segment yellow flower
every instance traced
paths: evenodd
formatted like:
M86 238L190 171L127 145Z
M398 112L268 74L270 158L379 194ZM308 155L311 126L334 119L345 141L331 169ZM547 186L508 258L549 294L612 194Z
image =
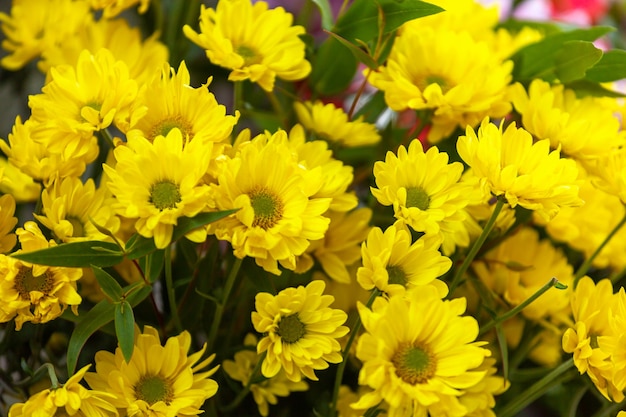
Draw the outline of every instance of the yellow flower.
M581 205L582 201L578 196L578 186L576 182L578 174L576 163L572 160L560 158L559 150L551 151L549 140L545 139L534 143L532 136L522 128L517 128L513 122L504 132L502 122L499 128L485 118L476 134L471 127L467 127L465 136L459 136L457 143L457 150L462 159L473 169L474 174L482 183L487 184L491 192L497 196L504 196L511 207L520 206L533 210L546 219L553 218L562 206L574 206Z
M12 250L16 243L16 235L12 232L17 223L17 218L14 217L16 206L15 199L10 195L2 195L0 198L0 253L6 253Z
M80 382L91 365L87 365L81 369L68 379L66 383L59 387L48 388L33 395L24 403L14 404L9 411L8 417L50 417L61 416L84 417L103 417L118 416L117 410L110 402L114 397L111 393L86 389Z
M584 165L587 170L592 176L591 178L593 185L605 192L618 197L624 205L626 202L626 147L615 149L610 153L601 157L596 158L591 161L585 161Z
M9 256L0 255L0 297L3 301L0 305L0 323L15 319L16 330L20 330L24 322L44 323L59 317L70 305L73 312L77 315L77 307L82 301L76 290L76 283L82 275L82 270L74 268L51 267L40 265L36 265L21 261ZM48 242L39 229L36 223L29 221L16 231L22 248L15 253L32 251L47 248L54 245L53 241Z
M202 361L206 345L199 351L188 356L191 343L191 335L184 330L180 335L168 338L164 346L162 346L157 330L146 325L142 334L136 327L133 353L129 363L124 359L121 349L117 347L115 354L105 351L98 351L95 356L96 372L86 373L85 379L91 388L107 392L116 396L110 401L123 415L134 416L168 417L172 416L185 417L197 415L202 413L201 407L206 399L210 398L217 392L218 384L209 377L217 371L218 367L206 370L214 358L214 354Z
M591 97L577 98L575 92L566 88L562 85L551 86L548 82L537 79L531 83L527 93L521 84L517 83L511 91L514 106L522 117L522 124L525 129L539 139L549 139L552 149L560 149L563 154L579 159L587 159L609 154L616 148L626 144L626 132L620 130L620 123L611 110L603 105L599 98Z
M320 166L310 169L300 163L300 158L291 150L286 132L280 131L270 137L265 136L242 144L233 158L223 157L219 162L217 184L212 184L217 210L239 209L235 214L209 225L208 230L219 239L231 242L235 256L241 259L247 256L253 257L258 265L270 272L279 275L278 263L290 270L296 270L296 257L302 255L312 241L323 238L330 220L323 216L331 202L331 198L314 198L324 184L323 172Z
M475 385L469 388L459 397L459 401L467 408L467 417L495 417L496 415L492 410L496 403L494 396L502 393L507 390L510 385L503 377L497 375L496 360L491 358L485 358L484 362L477 368L473 371L486 371L484 378Z
M95 185L92 179L88 179L84 185L79 178L69 177L56 182L50 187L44 190L41 197L42 205L42 215L34 214L35 218L43 225L53 232L58 239L64 242L87 240L110 240L107 236L98 231L95 225L101 226L115 234L120 226L120 220L115 216L111 207L112 199L106 198L106 190L102 188L96 190Z
M152 143L146 139L138 136L131 138L127 145L123 144L115 148L114 153L117 163L114 168L105 164L103 168L110 179L108 186L117 199L118 213L129 218L136 218L135 228L140 235L154 239L157 248L165 248L170 244L174 227L180 217L192 217L203 211L207 211L211 205L210 188L201 182L210 161L212 149L211 144L198 141L185 142L179 129L174 127L166 136L157 136Z
M358 307L362 322L366 331L358 340L356 355L363 363L359 376L359 384L369 386L373 391L362 396L353 407L359 409L368 409L383 401L388 405L390 416L434 415L465 416L468 410L459 400L464 391L475 386L486 376L486 370L477 370L489 354L489 350L481 347L484 343L475 341L479 331L477 322L472 316L462 316L467 305L464 298L443 301L435 287L426 286L419 291L411 291L405 296L394 296L387 300L379 296L374 302L371 310L359 303Z
M256 331L265 335L257 346L257 353L267 352L261 368L263 376L270 378L278 374L282 368L287 378L295 382L300 381L303 375L312 380L319 380L313 371L328 368L328 363L338 363L342 361L341 349L337 339L348 333L349 329L343 325L347 318L347 313L329 307L334 300L332 296L323 294L325 287L324 281L314 280L305 287L289 288L281 291L275 296L268 293L258 293L255 298L255 309L252 313L252 322Z
M393 205L395 217L409 225L413 230L441 237L445 245L448 240L453 242L452 246L456 245L467 246L469 242L469 237L463 225L465 214L462 210L468 203L466 187L459 182L463 171L463 165L459 162L448 163L448 154L433 147L424 152L420 142L415 138L407 148L400 146L396 155L388 151L384 162L379 161L374 164L374 172L377 188L371 188L372 193L379 203L386 206Z
M292 26L293 16L281 7L268 10L268 3L259 0L253 4L250 0L230 0L218 2L216 9L207 8L202 4L200 15L200 34L187 25L183 29L184 33L190 40L206 50L206 55L212 63L232 70L228 79L234 81L249 80L258 84L266 91L273 91L276 77L290 81L303 79L311 72L311 65L305 58L305 44L298 36L305 33L303 26Z
M436 287L441 297L445 296L448 291L446 284L436 279L449 270L452 264L449 258L442 256L438 250L439 240L423 236L412 243L410 232L400 226L393 225L384 231L375 226L370 232L366 242L363 242L361 252L364 265L357 270L357 280L364 289L369 290L375 288L390 295L402 294L404 290L429 285Z
M41 193L41 185L33 180L33 178L23 172L18 168L9 162L6 158L0 157L0 171L2 171L2 175L0 175L0 193L10 194L14 197L17 203L33 202L37 200Z
M278 374L271 378L255 383L250 383L249 388L258 407L259 413L265 417L269 415L269 404L277 404L279 397L287 397L291 392L304 391L308 390L308 384L304 381L295 382L288 379L282 369ZM251 334L245 336L244 345L244 349L237 352L234 356L234 361L230 360L226 360L222 363L222 367L229 377L237 381L240 381L243 386L247 386L260 357L260 355L250 348L256 349L257 343L257 338Z
M343 109L335 107L332 103L325 104L319 101L313 103L308 101L303 103L297 102L294 103L294 108L300 122L306 129L314 134L317 139L323 139L328 140L331 144L336 143L341 146L352 147L371 145L378 143L381 137L377 131L375 125L368 123L362 121L363 117L353 120L348 120L348 116Z
M90 0L91 7L95 10L103 10L103 17L107 18L111 18L116 16L125 10L139 4L138 12L142 14L146 12L150 3L150 0Z

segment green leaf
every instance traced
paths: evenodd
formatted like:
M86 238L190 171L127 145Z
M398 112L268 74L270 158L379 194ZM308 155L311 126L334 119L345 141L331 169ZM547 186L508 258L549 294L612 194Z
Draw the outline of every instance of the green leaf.
M626 78L626 51L614 49L605 52L599 62L587 71L585 78L587 80L599 83L610 82L620 80Z
M337 34L351 41L358 39L362 41L367 42L375 38L379 35L378 21L379 17L379 6L383 13L385 23L382 32L384 34L393 32L406 22L414 19L438 13L444 10L440 7L429 3L416 0L355 0L343 16L339 18L333 31Z
M612 98L626 97L626 94L610 90L602 86L597 83L586 80L577 80L570 83L564 84L566 88L574 90L576 93L577 97L593 96L594 97L614 97Z
M366 52L358 46L343 38L335 33L329 32L329 34L349 50L355 57L358 61L363 63L373 70L379 67L378 63Z
M154 283L160 276L163 269L164 263L164 258L165 250L158 250L147 255L139 260L139 264L145 276L149 283Z
M333 26L333 17L332 10L330 4L328 0L311 0L319 9L321 17L322 29L326 30L330 30Z
M125 300L115 305L115 330L119 346L126 361L128 363L131 359L134 347L134 338L135 324L133 310L129 302Z
M563 83L570 82L575 80L584 78L587 71L601 59L602 55L602 51L594 46L592 42L584 41L569 41L564 43L555 55L555 67L554 72L557 78Z
M313 69L308 80L311 89L321 95L331 95L339 93L345 90L350 84L356 72L358 64L357 60L354 55L345 52L345 48L339 41L332 37L328 37L320 46L314 59Z
M125 256L116 243L97 241L84 241L82 242L76 242L66 243L40 250L30 252L13 254L11 256L20 260L35 264L63 267L74 267L78 268L87 267L94 265L101 267L113 266L121 262Z
M97 266L91 265L93 271L96 279L102 290L110 299L114 301L118 301L121 299L123 292L122 288L116 279L102 269Z

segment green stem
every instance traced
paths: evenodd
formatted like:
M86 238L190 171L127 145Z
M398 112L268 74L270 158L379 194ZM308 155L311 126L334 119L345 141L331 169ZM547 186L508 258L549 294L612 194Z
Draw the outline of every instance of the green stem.
M373 70L369 69L368 70L353 100L350 108L348 114L348 120L352 120L356 107L357 104L364 91L368 81L368 79L372 71Z
M284 111L279 99L273 91L269 92L266 92L268 98L271 104L275 114L280 118L280 123L284 129L289 129L289 120L286 113Z
M555 368L548 374L517 396L501 410L497 414L498 417L511 417L515 416L525 407L533 401L538 398L548 390L572 377L566 372L571 370L574 366L574 362L573 358L571 358Z
M207 351L213 352L213 348L222 319L225 307L233 288L237 276L243 260L236 257L228 276L224 288L221 302L217 303L216 304L215 312L207 341Z
M55 389L59 388L61 385L58 380L54 367L51 363L45 363L34 373L36 374L38 373L45 368L45 370L47 370L51 383L51 385L50 389L54 390Z
M491 216L487 222L481 234L471 247L470 251L459 268L458 268L450 285L449 295L451 295L459 284L464 275L480 249L486 240L494 226L495 226L496 220L506 202L504 196L498 196L496 206L495 206Z
M220 412L229 412L233 410L240 404L250 391L251 386L253 385L253 381L257 378L260 373L261 368L267 354L267 351L264 351L259 358L246 384L242 390L238 393L232 402L228 405L220 408Z
M481 327L479 334L480 335L484 334L499 323L503 322L513 317L522 311L526 307L538 298L552 287L556 286L560 289L564 289L568 287L563 288L557 279L554 276L550 281L543 286L537 291L520 304L515 307L502 315L497 317Z
M165 250L165 256L164 260L165 272L166 285L171 314L174 325L178 333L181 333L183 330L182 324L178 312L178 308L176 300L175 291L173 280L172 270L171 245L169 245Z
M245 107L243 85L243 81L235 81L233 84L233 106L232 113L235 114L238 110L241 116L245 115ZM236 137L236 133L234 129L232 135L233 144Z
M613 416L619 411L623 410L626 405L626 401L622 401L621 403L611 403L603 407L598 411L594 414L593 413L592 417L606 417Z
M357 313L354 324L351 330L350 335L342 353L342 361L338 366L334 384L333 395L330 407L330 415L332 416L336 415L336 408L339 392L349 353L352 345L359 331L362 324L359 313ZM379 290L375 288L372 292L366 304L366 307L370 307L375 299L382 293Z
M626 222L626 213L621 220L613 229L607 236L604 240L596 249L591 256L587 258L584 262L578 269L574 277L574 288L575 288L580 278L582 278L587 272L591 266L593 261L601 251L608 243L612 238L621 228Z

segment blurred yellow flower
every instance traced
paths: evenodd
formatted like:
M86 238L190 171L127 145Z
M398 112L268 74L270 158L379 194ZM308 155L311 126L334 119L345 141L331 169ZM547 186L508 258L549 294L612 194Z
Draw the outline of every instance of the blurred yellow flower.
M11 251L16 244L17 238L13 231L18 221L15 216L16 202L12 195L2 195L0 198L0 253L6 253Z
M37 200L41 193L41 185L33 180L33 178L23 172L17 167L8 161L6 158L0 157L0 172L3 172L0 176L0 192L3 193L12 195L17 203L33 202Z
M116 16L121 13L121 12L138 4L139 5L138 10L139 13L145 13L147 10L151 0L90 0L91 7L95 10L103 10L103 16L106 18L111 18Z

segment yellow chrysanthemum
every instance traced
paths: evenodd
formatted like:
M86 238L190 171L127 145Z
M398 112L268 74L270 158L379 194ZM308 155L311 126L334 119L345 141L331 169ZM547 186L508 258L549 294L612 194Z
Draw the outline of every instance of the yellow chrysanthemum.
M17 218L14 217L16 206L16 200L10 195L2 195L0 198L0 253L5 253L11 251L15 245L17 240L16 235L12 232L17 223Z
M119 230L120 220L115 215L111 207L112 199L106 198L106 191L102 188L96 190L93 180L89 178L84 185L79 178L69 177L55 183L43 191L41 196L42 206L42 215L34 214L35 218L43 225L53 232L58 239L64 242L68 242L84 240L108 240L109 238L97 229L96 225L103 227L114 234Z
M485 358L484 363L473 371L486 371L485 377L475 385L469 388L460 396L459 400L467 409L467 417L496 417L493 408L496 403L494 396L498 395L507 390L510 385L503 377L496 375L496 360L492 358Z
M117 16L123 11L134 6L139 5L138 12L142 14L146 12L150 3L150 0L90 0L91 7L95 10L103 10L103 17L110 18Z
M325 182L321 166L310 169L299 163L299 157L291 150L286 132L280 131L274 135L242 144L234 158L223 157L220 162L217 183L212 185L217 210L239 209L236 213L220 221L210 224L208 230L216 235L218 239L231 242L236 257L241 258L248 256L253 257L258 265L275 274L280 274L278 263L290 270L296 270L296 258L304 253L311 241L323 238L330 220L322 215L329 209L331 198L314 198Z
M367 290L377 289L392 296L398 294L402 294L404 290L429 285L436 287L441 298L447 294L448 288L444 282L436 279L449 270L452 264L450 259L441 255L438 249L440 241L424 236L412 243L410 232L396 225L392 225L383 232L380 228L374 227L370 232L366 242L363 242L361 252L364 265L357 270L357 280L362 287Z
M528 132L512 123L503 132L503 123L498 127L485 118L476 134L471 127L467 127L465 136L459 136L457 143L457 150L462 159L472 168L475 176L488 185L491 192L497 196L504 196L511 207L520 206L535 211L546 219L553 218L562 206L574 206L581 205L582 201L578 196L578 186L576 182L578 174L576 163L572 160L560 158L558 150L550 151L550 143L547 139L534 142L532 137Z
M83 417L103 417L118 416L117 409L109 402L115 397L111 393L86 389L80 382L91 365L87 365L81 369L60 386L45 389L33 395L25 403L16 403L10 408L8 417L51 417L60 416Z
M362 121L363 117L353 120L349 120L347 115L342 108L338 108L332 103L325 104L318 101L314 103L308 101L303 103L295 102L294 107L300 123L318 139L328 140L331 144L335 143L341 146L348 147L354 147L371 145L379 142L381 138L374 125Z
M622 148L616 149L609 154L595 159L591 161L585 161L584 166L591 175L591 179L594 186L607 193L618 197L624 205L626 202L626 147Z
M27 175L15 166L8 162L6 158L0 157L0 171L3 173L0 176L0 193L11 194L17 203L33 202L37 200L41 193L41 185L33 180L33 178Z
M490 350L480 347L486 343L474 341L478 334L478 323L472 316L462 316L467 305L464 298L443 301L434 287L426 286L422 290L409 292L406 297L396 296L387 300L380 296L374 301L371 311L360 303L358 308L366 332L359 338L355 355L364 363L359 374L359 384L369 386L373 391L362 396L353 408L366 409L376 406L383 401L388 405L389 417L405 417L430 413L434 415L465 416L468 410L458 399L466 390L476 386L486 376L486 370L477 370L489 354Z
M476 125L486 116L501 117L507 114L511 107L506 98L507 89L511 78L512 61L502 63L486 43L476 41L466 32L458 32L416 24L403 27L396 39L386 64L370 75L370 83L384 92L386 102L392 110L400 111L408 108L418 110L432 110L431 122L432 126L428 134L428 141L436 142L452 133L455 128Z
M134 416L169 417L174 416L183 417L194 416L202 413L201 407L205 401L217 392L218 384L209 377L217 371L219 366L206 370L214 358L214 354L203 360L206 345L199 351L188 356L191 343L191 335L185 331L179 335L168 338L164 346L162 346L157 330L146 325L142 334L136 327L133 353L129 362L125 360L120 347L116 349L115 354L105 351L98 351L95 356L96 372L90 372L85 375L85 379L91 388L107 392L116 396L110 401L123 415Z
M42 323L50 321L58 317L70 306L73 312L77 315L77 307L82 301L76 290L76 282L82 275L82 269L73 268L51 267L27 263L5 255L0 255L0 297L3 301L0 305L0 323L15 319L16 330L20 330L24 322ZM16 253L45 249L54 244L53 240L48 243L35 222L25 222L24 227L16 230L22 249Z
M615 302L613 309L610 313L610 317L609 324L611 328L611 334L597 337L598 347L606 352L610 353L610 361L612 366L613 372L612 382L616 389L623 392L626 390L626 332L623 330L626 329L626 292L622 286L614 296Z
M275 296L268 293L258 293L255 298L255 309L252 313L252 322L256 331L265 335L257 345L257 353L267 352L262 365L262 374L268 378L275 376L282 368L290 381L299 381L304 376L312 380L318 380L314 371L328 368L328 363L339 363L342 359L340 343L336 340L348 333L349 329L343 325L347 319L347 313L329 307L334 300L332 296L323 294L325 287L324 281L314 280L305 287L289 288L281 291Z
M249 384L249 388L258 407L259 413L265 417L269 415L269 404L275 405L278 401L278 397L287 397L291 392L304 391L308 390L308 384L303 380L295 382L288 379L282 370L276 375L270 379L266 379L257 383L249 383L251 377L253 376L253 372L261 356L250 348L256 349L257 343L257 338L251 334L247 334L244 340L244 349L237 352L234 356L234 360L225 360L222 364L223 370L227 373L230 378L240 382L245 388Z
M453 245L468 246L469 237L463 226L465 215L462 210L468 203L467 191L465 186L459 182L463 171L463 165L458 162L448 163L448 154L433 147L424 152L421 142L416 139L410 143L408 151L404 146L400 146L396 155L388 151L384 162L379 161L374 164L374 174L377 188L371 188L372 193L379 203L386 206L393 205L395 217L406 223L414 230L440 236L444 242L451 240Z
M268 3L259 0L253 4L250 0L230 0L218 2L216 9L207 8L202 4L200 14L200 34L187 25L182 30L190 40L206 50L206 55L212 63L232 70L228 79L234 81L249 80L259 84L265 91L273 91L276 77L291 81L305 78L311 72L311 65L305 58L305 44L298 36L305 33L303 26L292 26L293 16L282 8L268 9Z
M612 351L606 351L606 346L600 345L600 340L607 336L611 336L613 331L611 324L615 314L621 312L617 306L619 299L614 295L611 280L603 279L596 284L589 277L582 277L571 297L571 307L575 322L574 326L566 330L563 336L562 345L564 351L573 354L574 363L581 374L586 373L602 395L608 399L620 403L625 397L623 391L614 385L615 368L610 359ZM620 329L621 334L624 329Z
M579 159L587 159L609 154L616 148L626 144L626 132L620 130L620 123L611 110L602 105L600 99L590 96L582 98L576 97L575 91L567 89L562 85L552 85L542 80L536 79L531 83L527 93L521 84L517 83L511 91L514 106L522 117L522 124L525 129L539 139L549 139L552 149L560 149L563 154Z
M212 148L210 144L197 141L185 142L179 129L174 128L165 136L157 136L152 143L143 137L133 137L126 145L121 145L115 148L114 153L117 163L114 168L105 164L104 169L109 178L108 187L117 199L117 209L120 214L129 218L136 218L135 228L140 235L154 239L157 248L165 248L170 244L174 227L180 217L191 217L210 208L212 204L209 187L201 181L211 160Z
M428 3L436 5L444 9L442 12L420 18L421 19L407 22L404 26L427 26L442 30L444 29L459 32L467 32L474 39L483 41L490 39L493 35L493 29L498 23L499 16L498 7L495 5L486 6L474 0L433 0Z

